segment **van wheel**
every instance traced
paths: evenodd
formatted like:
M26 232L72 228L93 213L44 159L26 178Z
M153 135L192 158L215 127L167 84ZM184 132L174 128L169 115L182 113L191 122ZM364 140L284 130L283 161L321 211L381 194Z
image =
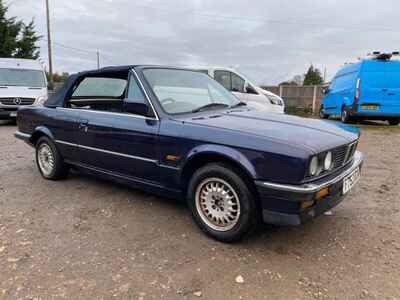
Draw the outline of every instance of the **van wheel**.
M329 115L324 113L324 109L322 105L321 105L319 113L320 118L323 119L328 119L329 117Z
M346 107L344 107L342 108L341 117L341 121L344 123L351 123L352 120L351 115L349 111Z
M223 242L231 242L238 241L255 228L259 221L256 199L245 180L232 168L228 164L215 163L206 165L195 172L190 181L188 188L188 204L192 213L193 219L204 232L216 240Z
M45 179L52 180L59 180L64 178L68 175L69 171L69 166L65 164L61 155L53 142L48 138L44 136L37 141L36 146L36 162L39 170L41 174Z
M400 123L400 119L391 119L389 120L388 121L391 126L398 126Z

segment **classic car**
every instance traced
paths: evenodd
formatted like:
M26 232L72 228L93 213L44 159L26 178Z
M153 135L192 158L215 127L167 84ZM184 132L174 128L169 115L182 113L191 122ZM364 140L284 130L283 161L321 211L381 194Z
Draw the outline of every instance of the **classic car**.
M253 110L218 83L205 74L189 69L171 67L135 65L131 66L111 67L71 75L63 87L42 106L23 107L19 110L17 119L18 130L14 135L36 148L36 160L39 171L45 179L54 180L65 178L71 168L129 185L163 197L179 198L187 202L195 221L202 230L215 239L226 242L239 240L261 222L282 225L298 225L319 215L340 203L358 181L363 161L363 155L356 150L360 133L350 128L337 126L331 122Z

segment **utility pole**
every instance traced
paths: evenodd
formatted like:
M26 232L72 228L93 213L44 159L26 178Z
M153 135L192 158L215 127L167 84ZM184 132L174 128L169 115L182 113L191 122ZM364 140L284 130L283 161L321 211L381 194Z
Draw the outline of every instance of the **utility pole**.
M100 69L100 53L98 49L97 52L97 68Z
M51 37L50 19L49 6L49 0L45 0L46 5L46 9L47 29L47 34L48 48L48 52L49 72L49 81L51 89L55 88L54 87L53 76L53 69L52 56Z

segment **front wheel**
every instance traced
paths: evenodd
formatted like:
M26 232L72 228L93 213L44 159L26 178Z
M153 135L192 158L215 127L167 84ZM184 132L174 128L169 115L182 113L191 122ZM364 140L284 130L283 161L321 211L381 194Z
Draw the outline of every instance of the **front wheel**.
M57 180L65 178L68 174L69 168L64 162L62 157L58 150L52 141L48 138L44 136L37 141L36 146L36 162L39 170L41 174L45 179L52 180Z
M324 113L324 109L322 105L321 105L319 113L320 118L323 119L328 119L329 117L329 115Z
M195 172L190 181L188 189L188 202L194 220L201 229L210 236L217 240L224 242L233 242L239 240L253 229L254 229L259 219L258 212L256 208L256 200L247 183L239 174L236 170L227 164L208 164Z
M389 125L394 126L398 126L400 123L400 119L390 119L389 121L388 119Z

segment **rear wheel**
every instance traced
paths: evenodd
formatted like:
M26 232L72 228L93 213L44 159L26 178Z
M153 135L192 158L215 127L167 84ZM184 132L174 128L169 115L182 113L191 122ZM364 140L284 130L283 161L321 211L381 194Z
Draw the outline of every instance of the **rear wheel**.
M350 123L352 122L352 118L350 113L347 107L343 107L342 109L341 116L341 121L344 123Z
M319 113L320 118L323 119L328 119L329 117L329 115L324 113L324 109L322 105L321 105Z
M52 180L57 180L65 178L68 174L69 168L64 162L62 157L58 150L54 144L49 138L45 137L41 137L36 144L36 162L39 170L41 174L45 179Z
M232 168L228 165L215 163L204 166L194 173L190 181L188 189L188 203L192 213L193 218L199 227L207 234L217 240L224 242L233 242L239 240L253 229L254 229L259 219L258 212L256 208L256 200L254 196L251 192L245 180Z
M388 121L391 126L398 126L400 123L400 119L391 119L389 120Z

